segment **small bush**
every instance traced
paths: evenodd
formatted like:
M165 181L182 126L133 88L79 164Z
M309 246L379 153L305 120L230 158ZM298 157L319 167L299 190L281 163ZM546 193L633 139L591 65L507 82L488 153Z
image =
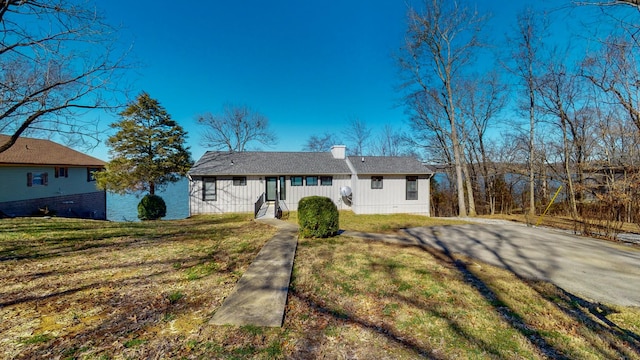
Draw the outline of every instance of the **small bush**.
M339 213L336 206L330 198L319 196L310 196L300 200L298 207L298 219L300 236L305 237L311 237L322 238L336 235L339 229Z
M144 196L138 205L138 218L141 220L156 220L166 216L166 205L164 201L160 196L148 194Z

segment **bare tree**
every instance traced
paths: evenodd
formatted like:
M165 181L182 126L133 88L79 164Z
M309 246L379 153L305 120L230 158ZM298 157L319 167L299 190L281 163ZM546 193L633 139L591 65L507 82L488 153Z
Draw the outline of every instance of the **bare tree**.
M369 145L371 134L371 130L364 121L356 117L354 117L349 120L349 124L345 134L345 138L349 143L350 147L348 146L349 151L351 155L359 156L366 155L369 150Z
M507 102L506 87L500 80L498 73L491 72L485 75L480 75L465 83L464 88L467 96L463 97L463 113L468 121L469 129L464 129L467 139L466 143L469 150L469 157L472 163L477 163L483 180L486 201L489 205L489 210L491 214L495 213L495 170L487 146L487 133L490 125L495 124L497 114L505 108Z
M382 130L376 138L372 145L372 151L374 155L385 156L399 156L403 154L403 149L402 149L404 142L404 136L399 132L395 131L392 125L386 124Z
M586 96L584 78L569 71L564 64L552 61L547 67L547 71L539 80L540 105L545 114L550 115L561 132L561 145L562 161L565 173L565 179L569 195L571 215L574 219L578 216L577 204L582 198L581 191L584 184L584 170L586 162L589 158L592 144L590 138L594 131L592 124L594 123L593 112L589 107L589 102ZM555 59L559 59L563 56L554 56Z
M330 151L332 146L340 144L341 141L338 137L331 133L326 133L323 135L314 135L310 136L303 148L303 151L316 152L325 152Z
M621 105L639 130L640 130L640 84L638 80L640 77L639 63L635 55L636 48L629 42L623 39L615 38L605 43L600 53L587 57L584 61L582 66L583 70L582 75L591 81L591 83L605 93L610 95L614 101Z
M455 169L459 216L467 216L464 195L463 159L460 141L457 131L458 121L458 102L456 88L466 66L470 65L477 49L482 46L478 37L486 19L475 12L460 6L458 2L452 2L441 0L425 0L424 9L421 13L414 9L409 10L409 22L405 52L400 58L400 67L408 77L406 88L409 92L408 98L417 99L416 93L422 93L426 96L430 96L441 109L449 123L449 135L453 151L453 158Z
M277 137L269 127L269 122L267 117L251 109L247 105L237 106L229 104L225 105L222 113L216 115L209 113L202 114L197 116L197 120L203 129L201 140L202 144L217 150L226 150L230 152L243 152L249 150L248 146L253 143L257 143L267 146L274 145L277 141Z
M526 9L518 15L517 22L517 33L515 37L509 40L514 44L513 51L510 55L513 65L507 65L511 72L515 74L520 80L521 87L523 88L526 100L525 108L527 112L529 125L528 144L528 157L527 161L529 174L528 182L529 192L529 203L528 216L535 216L535 166L534 161L536 157L535 137L536 119L536 109L537 105L536 98L536 80L539 75L535 72L540 66L540 52L542 49L542 41L544 34L544 25L532 9Z
M121 103L117 100L119 78L124 68L124 53L115 51L115 29L108 25L90 4L81 1L49 0L2 0L0 4L0 24L2 31L0 46L0 132L10 134L9 140L0 144L0 152L7 151L24 132L42 132L81 138L89 137L97 140L95 120L83 121L81 115L89 109L113 109Z

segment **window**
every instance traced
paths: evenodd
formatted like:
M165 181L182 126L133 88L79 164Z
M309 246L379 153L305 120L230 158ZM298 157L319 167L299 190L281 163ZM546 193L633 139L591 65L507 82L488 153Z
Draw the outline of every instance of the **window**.
M87 182L92 182L96 180L94 174L102 169L98 168L87 168Z
M382 189L383 187L383 177L381 176L372 176L371 179L371 189Z
M321 186L331 186L332 184L332 177L330 176L321 176L320 178L320 182Z
M279 200L286 200L286 177L284 176L280 176L279 181Z
M33 173L29 172L28 174L27 172L27 185L28 187L37 186L47 186L48 184L48 173L44 172L45 173Z
M418 200L418 178L415 176L408 176L406 179L406 200Z
M306 179L306 185L309 186L317 186L318 184L318 177L316 176L307 176Z
M291 186L302 186L303 184L303 180L302 176L291 176L290 182L291 180Z
M214 177L205 177L207 178L203 178L203 201L216 201L217 194L216 193L216 178Z
M61 177L67 178L68 176L68 168L66 167L56 167L55 170L55 178L63 178Z
M246 177L233 177L233 185L236 186L246 186L247 184L247 182Z

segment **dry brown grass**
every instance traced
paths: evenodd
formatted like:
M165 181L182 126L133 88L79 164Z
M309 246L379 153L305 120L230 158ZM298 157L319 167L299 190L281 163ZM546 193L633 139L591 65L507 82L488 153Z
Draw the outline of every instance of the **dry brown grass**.
M640 358L640 309L604 306L587 302L546 283L524 281L507 271L462 257L451 258L433 250L416 247L405 247L353 239L300 240L289 307L295 319L301 314L307 314L305 327L313 347L300 352L304 357L355 358L414 358L425 357L442 359L465 358L490 358L503 359L526 358L573 358L587 359Z
M617 222L605 222L594 219L581 219L573 220L570 216L550 215L546 215L542 217L539 215L530 219L525 215L519 214L498 214L492 215L480 216L484 218L507 220L522 223L529 223L535 225L543 226L579 232L580 233L588 231L590 235L606 234L614 229L619 232L623 232L640 234L640 227L638 224Z
M228 215L146 223L114 223L57 219L16 219L0 221L0 358L122 359L137 358L235 359L252 358L347 358L410 359L426 357L440 359L469 358L579 358L583 359L640 358L640 309L592 304L546 283L524 281L506 271L464 258L453 258L426 248L398 246L343 237L299 241L283 328L211 326L208 321L265 242L274 234L274 230L243 215Z
M376 214L358 215L350 211L343 211L340 211L340 229L361 232L386 233L393 233L405 228L428 226L466 224L468 222L457 220L446 219L410 214ZM289 214L287 221L297 224L297 212L294 211Z
M274 233L273 228L250 221L244 214L218 217L198 217L186 220L139 223L114 223L60 219L8 219L0 221L0 316L3 320L0 326L0 357L5 358L61 358L122 357L161 357L185 346L190 340L202 336L207 320L228 294L262 246Z

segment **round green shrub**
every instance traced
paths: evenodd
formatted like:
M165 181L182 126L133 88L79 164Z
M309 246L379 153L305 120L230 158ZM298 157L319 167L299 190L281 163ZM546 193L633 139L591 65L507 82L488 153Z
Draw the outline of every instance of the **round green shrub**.
M301 237L309 237L322 238L336 235L339 229L339 213L336 206L330 198L319 196L311 196L300 199L298 206L298 215L299 233Z
M138 205L138 218L141 220L156 220L166 216L166 205L164 201L160 196L148 194L144 196Z

